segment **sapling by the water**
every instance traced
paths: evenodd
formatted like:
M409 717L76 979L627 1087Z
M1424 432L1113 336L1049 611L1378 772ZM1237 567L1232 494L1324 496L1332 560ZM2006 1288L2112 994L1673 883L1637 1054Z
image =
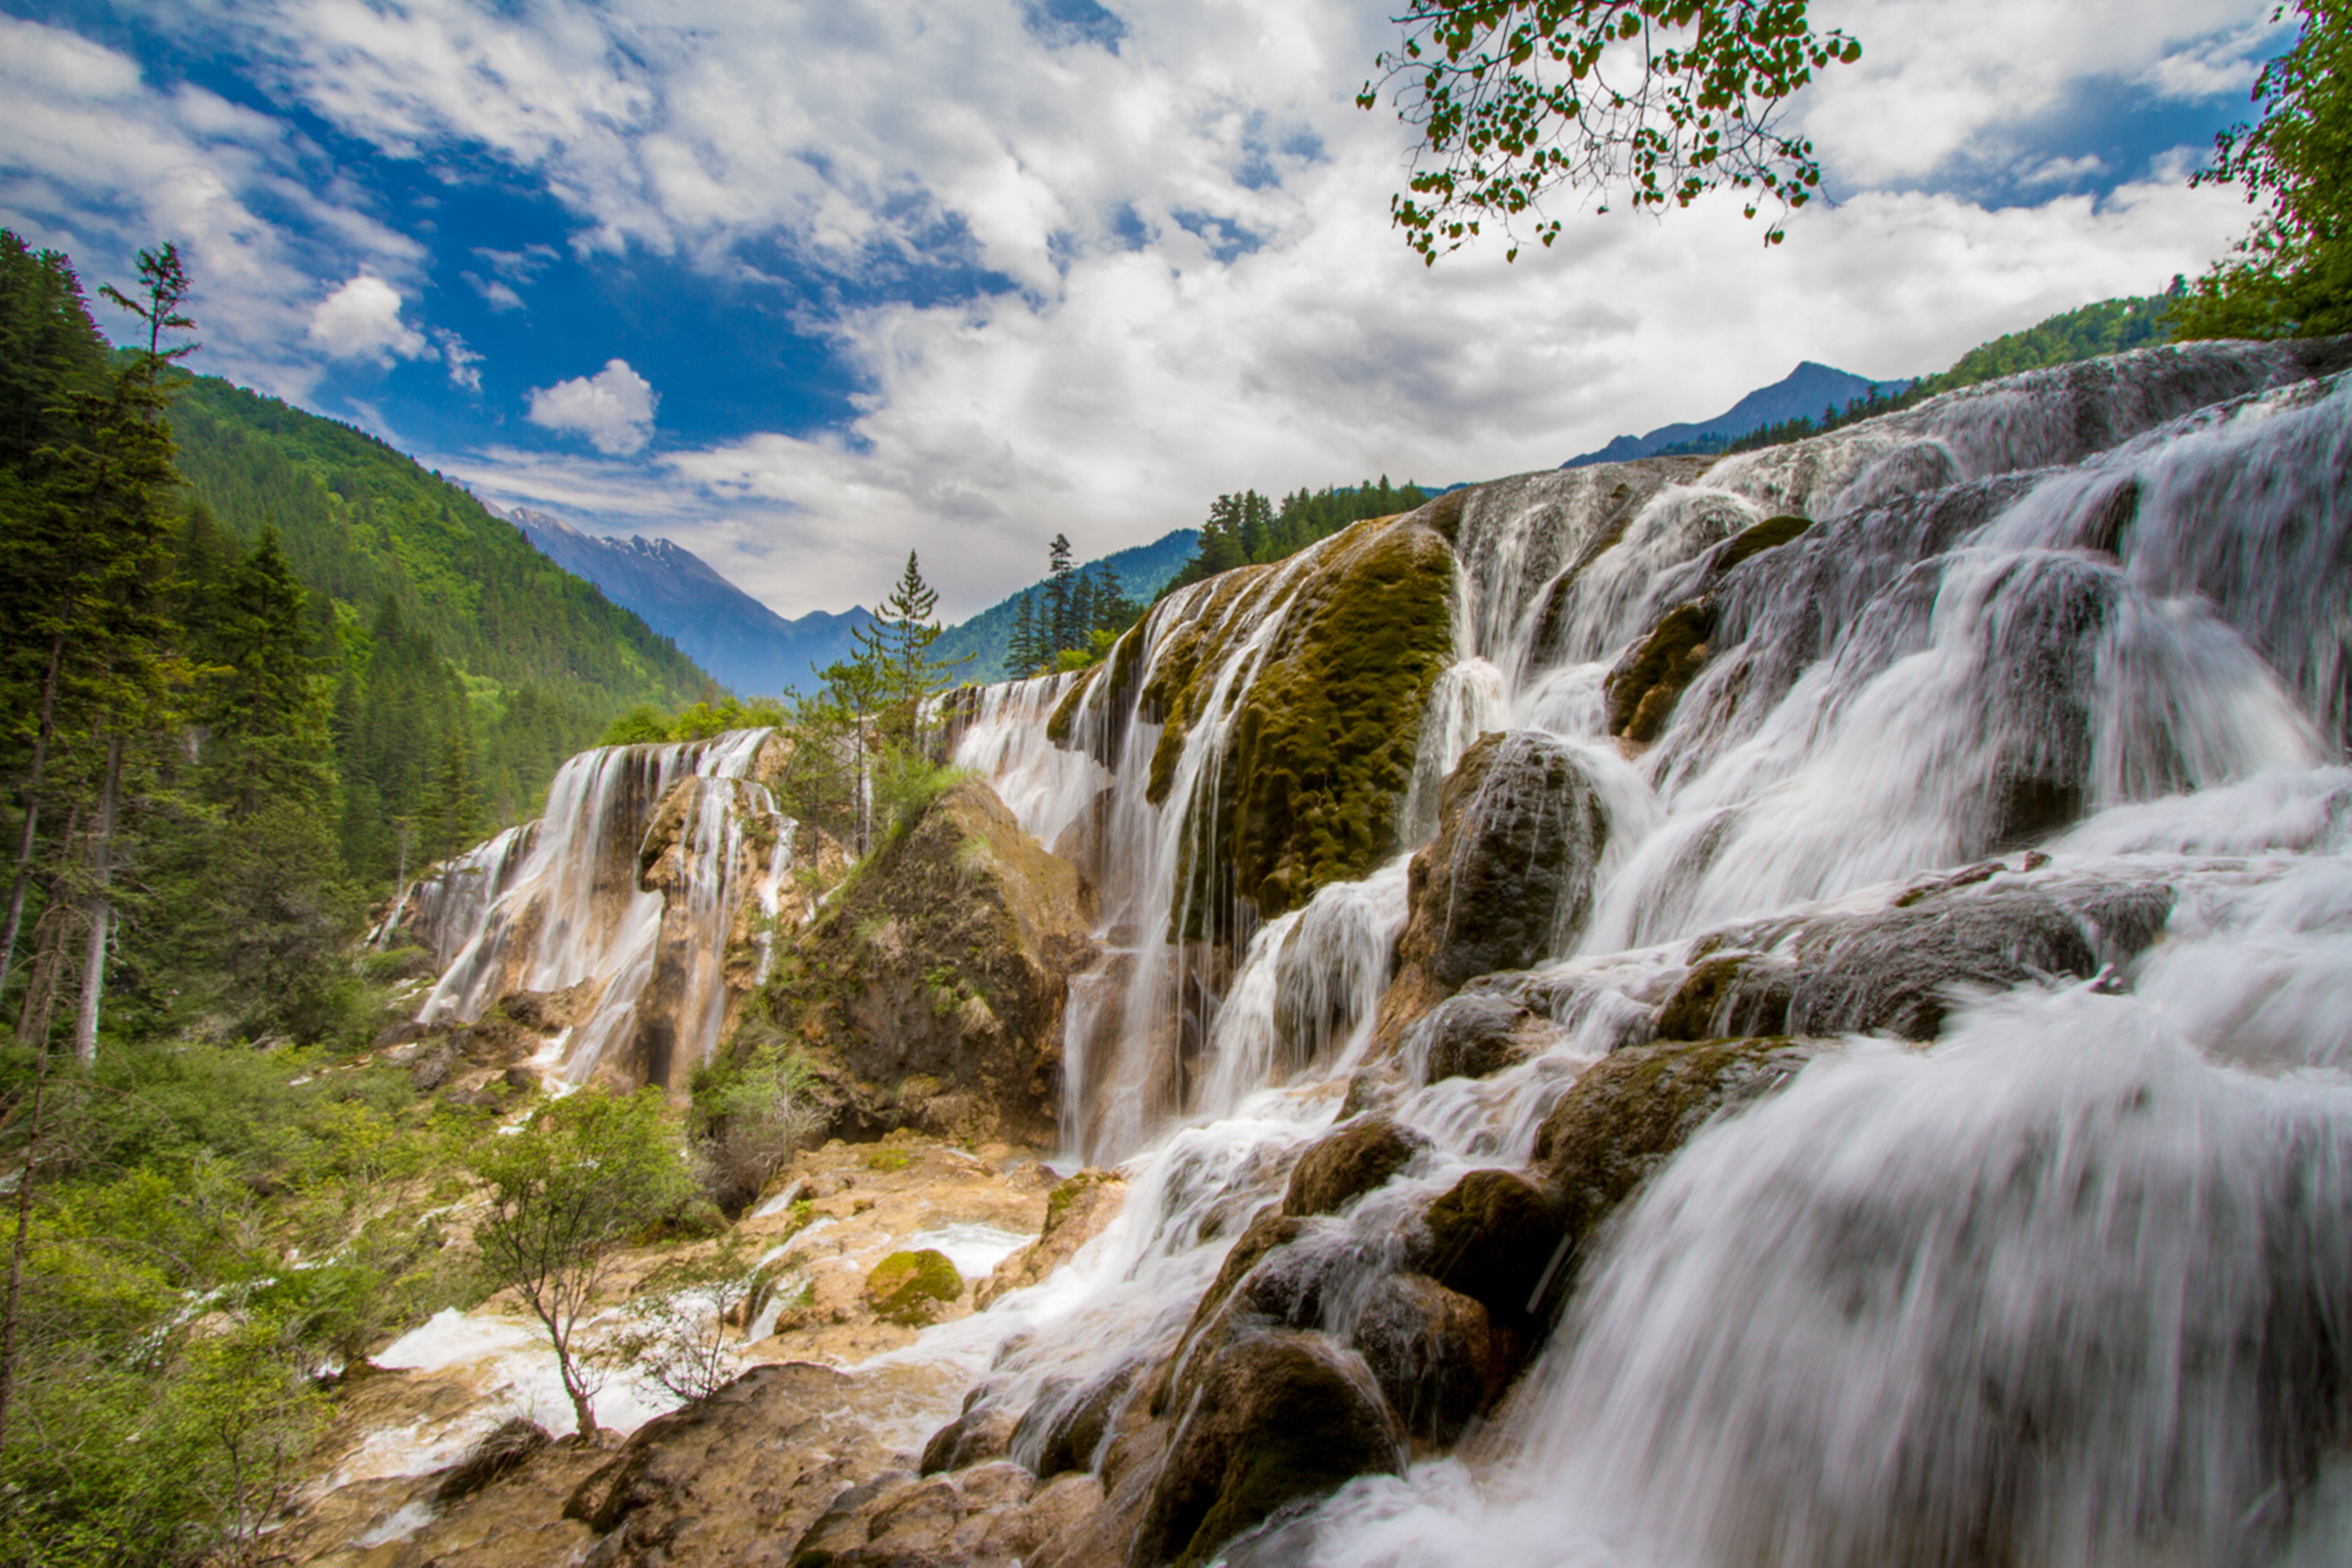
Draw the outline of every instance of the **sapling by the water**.
M739 1234L730 1232L713 1253L671 1260L649 1276L625 1308L629 1326L598 1346L591 1358L601 1367L624 1368L641 1375L679 1399L690 1402L706 1398L732 1379L738 1367L729 1346L729 1325L758 1286L757 1256Z
M488 1213L474 1232L477 1247L495 1279L514 1289L543 1327L557 1358L559 1373L583 1437L597 1430L591 1400L603 1383L604 1363L583 1355L579 1335L610 1279L614 1254L622 1244L677 1212L694 1194L695 1186L676 1124L669 1121L660 1090L650 1088L627 1098L593 1089L543 1105L518 1132L485 1140L469 1164L488 1188Z

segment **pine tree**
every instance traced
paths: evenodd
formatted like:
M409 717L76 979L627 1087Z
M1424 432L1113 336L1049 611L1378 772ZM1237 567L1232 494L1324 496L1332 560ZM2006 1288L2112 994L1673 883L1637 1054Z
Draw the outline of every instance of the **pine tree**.
M1040 656L1037 620L1033 594L1024 594L1017 601L1013 628L1009 638L1003 673L1009 679L1024 679L1033 674L1043 660Z
M327 696L315 677L319 661L307 651L314 639L304 613L306 596L273 527L266 527L259 541L237 569L221 639L226 666L207 710L213 727L213 796L227 805L234 817L248 817L268 804L287 800L323 815L331 793Z
M454 725L445 735L440 756L429 780L418 812L423 852L428 860L445 860L476 843L481 835L480 810L474 764L465 733Z
M1051 661L1064 648L1074 645L1076 630L1072 617L1074 569L1071 545L1065 535L1057 533L1049 543L1049 573L1045 587L1044 658L1040 662Z

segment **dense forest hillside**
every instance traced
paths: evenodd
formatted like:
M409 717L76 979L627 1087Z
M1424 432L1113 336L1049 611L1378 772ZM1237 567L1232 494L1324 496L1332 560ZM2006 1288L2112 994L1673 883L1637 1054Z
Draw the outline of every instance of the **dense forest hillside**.
M178 384L169 416L192 508L241 544L273 525L307 590L335 682L335 734L344 788L341 836L354 869L379 878L397 871L399 824L417 814L426 775L458 746L475 774L485 816L507 821L529 813L559 761L592 740L615 714L640 701L673 706L704 692L709 679L666 637L545 556L461 488L364 433L213 377L192 377Z

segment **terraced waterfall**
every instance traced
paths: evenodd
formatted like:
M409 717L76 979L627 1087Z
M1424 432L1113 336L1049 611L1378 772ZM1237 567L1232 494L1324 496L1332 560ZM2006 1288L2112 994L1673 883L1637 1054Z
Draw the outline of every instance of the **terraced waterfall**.
M1106 959L1073 985L1065 1040L1066 1139L1074 1157L1136 1163L1127 1213L1036 1301L1000 1306L1008 1333L962 1420L1017 1413L1013 1458L1101 1470L1106 1496L1087 1561L1392 1563L2319 1563L2352 1541L2352 1245L2341 1224L2352 1189L2352 394L2331 351L2235 344L2157 350L1975 388L1801 444L1712 462L1663 459L1505 479L1171 595L1093 674L991 689L959 739L1032 833L1096 880Z
M888 1215L1004 1257L1007 1221L939 1220L853 1141L903 1128L936 1174L1048 1226L956 1317L841 1375L786 1342L727 1394L562 1475L586 1561L1454 1568L2333 1564L2352 1542L2352 347L2178 346L2011 378L1762 453L1546 471L1472 488L1169 595L1091 671L968 692L942 705L942 742L994 789L962 786L824 909L787 868L823 851L767 795L781 737L593 752L565 768L543 823L487 844L416 893L404 920L446 968L417 1028L525 1005L559 1082L684 1083L785 942L843 1145L820 1162L831 1243ZM1059 1096L1061 1172L1118 1166L1125 1204L1092 1240L1054 1247L1055 1215L1109 1213L1119 1180L982 1161L953 1146L1044 1135ZM803 1276L846 1302L864 1266L842 1253ZM747 1215L780 1226L799 1179Z

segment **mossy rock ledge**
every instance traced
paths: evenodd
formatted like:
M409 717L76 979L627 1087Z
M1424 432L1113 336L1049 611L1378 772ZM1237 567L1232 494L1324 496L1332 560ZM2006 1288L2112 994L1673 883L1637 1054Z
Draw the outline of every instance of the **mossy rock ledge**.
M1283 564L1228 571L1155 611L1149 677L1135 690L1145 717L1163 724L1147 786L1154 803L1169 804L1187 742L1200 726L1230 719L1226 757L1192 800L1175 804L1192 816L1175 907L1182 939L1228 940L1250 923L1301 906L1323 885L1364 876L1394 849L1399 811L1412 773L1423 710L1432 686L1452 661L1455 559L1442 535L1407 517L1360 522ZM1228 711L1211 711L1223 659L1268 617L1280 618L1248 683L1227 695ZM1139 672L1139 656L1112 660L1110 698Z

